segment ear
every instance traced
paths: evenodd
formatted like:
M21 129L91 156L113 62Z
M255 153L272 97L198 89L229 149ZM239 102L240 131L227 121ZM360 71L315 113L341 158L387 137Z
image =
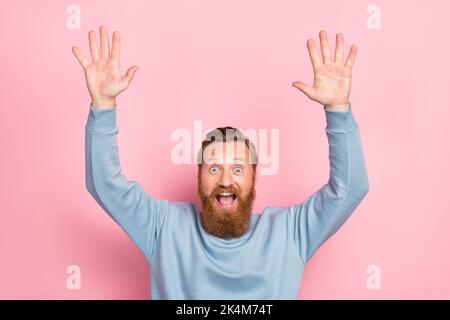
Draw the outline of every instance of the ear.
M252 167L254 171L253 170L253 175L254 183L256 184L257 179L259 171L258 166L254 167Z
M197 168L197 178L200 182L201 174L202 165L198 165Z

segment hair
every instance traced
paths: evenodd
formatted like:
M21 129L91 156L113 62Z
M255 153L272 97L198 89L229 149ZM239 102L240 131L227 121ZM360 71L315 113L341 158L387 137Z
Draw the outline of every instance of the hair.
M205 149L211 144L215 142L228 142L233 141L240 142L244 142L250 154L250 161L255 172L258 161L258 156L254 145L239 129L229 126L224 127L219 127L213 130L208 133L203 141L200 149L198 153L197 160L199 170L203 162L203 154Z

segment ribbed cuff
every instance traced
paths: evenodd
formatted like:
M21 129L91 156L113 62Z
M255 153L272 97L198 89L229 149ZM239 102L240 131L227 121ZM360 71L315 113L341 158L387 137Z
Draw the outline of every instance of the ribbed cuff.
M338 111L332 111L325 109L326 121L327 124L326 129L329 131L337 133L344 133L349 132L353 130L358 127L357 123L352 111L352 106L349 102L349 108L346 112Z
M95 109L91 103L87 122L86 126L86 130L92 133L94 132L109 133L114 132L117 128L116 123L117 107L115 106L110 108L99 110Z

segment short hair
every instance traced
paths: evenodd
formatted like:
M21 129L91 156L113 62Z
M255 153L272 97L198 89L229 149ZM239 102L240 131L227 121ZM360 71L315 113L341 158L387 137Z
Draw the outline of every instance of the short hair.
M197 156L197 162L199 169L203 162L203 154L205 149L211 144L215 142L228 142L233 141L240 142L238 141L244 142L249 151L251 163L255 170L258 162L258 157L255 146L251 140L247 137L238 129L230 126L224 127L219 127L209 132L206 136L202 142L202 144Z

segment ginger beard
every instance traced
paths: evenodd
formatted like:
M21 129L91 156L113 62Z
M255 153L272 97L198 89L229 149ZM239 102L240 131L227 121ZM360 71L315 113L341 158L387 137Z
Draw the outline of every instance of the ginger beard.
M255 189L255 174L253 174L252 185L248 194L244 195L233 186L225 188L219 186L212 190L210 194L205 194L201 187L201 177L199 173L198 178L198 194L202 203L203 210L200 214L201 223L205 231L212 235L222 238L237 238L243 235L248 229L250 225L254 198L256 194ZM221 193L230 193L233 195L224 196L220 196ZM223 206L219 202L224 204Z

